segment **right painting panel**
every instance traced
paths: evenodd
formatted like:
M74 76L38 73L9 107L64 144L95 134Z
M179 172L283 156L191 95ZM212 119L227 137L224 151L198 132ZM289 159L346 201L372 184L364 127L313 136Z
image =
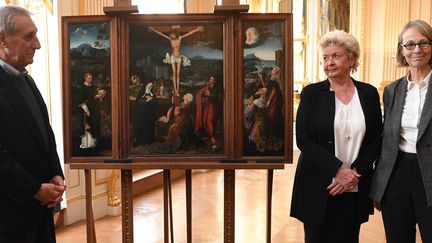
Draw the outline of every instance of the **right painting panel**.
M292 79L288 71L286 46L288 33L285 24L285 20L244 20L242 25L243 67L243 91L243 156L287 157L287 126L288 112L290 112L287 106L287 90L291 90Z

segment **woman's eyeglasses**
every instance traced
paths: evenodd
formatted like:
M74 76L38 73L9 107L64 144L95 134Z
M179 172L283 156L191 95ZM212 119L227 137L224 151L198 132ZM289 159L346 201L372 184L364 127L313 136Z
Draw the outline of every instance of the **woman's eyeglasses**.
M432 41L428 41L424 40L426 41L421 41L417 43L411 42L409 42L405 44L401 44L401 46L406 48L408 50L413 50L415 49L417 45L422 49L426 49L427 48L431 45L432 45Z

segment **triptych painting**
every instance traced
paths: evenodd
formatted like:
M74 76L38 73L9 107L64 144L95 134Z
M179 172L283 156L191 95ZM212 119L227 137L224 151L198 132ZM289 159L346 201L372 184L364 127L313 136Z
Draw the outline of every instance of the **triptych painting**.
M111 158L125 158L138 162L155 162L159 161L188 162L192 161L213 163L228 159L241 159L247 162L268 161L291 162L292 144L292 33L289 14L272 14L266 18L252 14L244 14L233 24L231 17L212 15L133 15L122 18L102 16L63 17L63 76L65 148L65 162L93 161L98 163Z

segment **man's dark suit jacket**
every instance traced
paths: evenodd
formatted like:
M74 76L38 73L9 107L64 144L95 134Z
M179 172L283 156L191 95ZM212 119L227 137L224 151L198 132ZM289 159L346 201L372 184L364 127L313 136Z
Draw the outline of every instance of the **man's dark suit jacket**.
M335 94L330 89L330 82L326 81L308 85L302 91L296 119L296 135L297 145L301 151L295 177L293 190L290 215L310 226L321 227L324 221L328 198L330 197L329 192L326 188L332 183L332 179L341 165L341 161L335 157L334 132L335 100ZM365 119L366 131L358 156L352 164L351 168L355 168L361 175L358 187L358 223L367 221L369 214L373 214L373 205L368 195L373 168L373 164L379 155L380 149L382 125L382 119L378 91L371 85L353 80L357 90Z
M56 175L63 176L62 170L56 150L55 138L50 126L46 106L39 92L35 86L31 86L43 116L44 122L47 128L48 140L48 146L42 137L41 132L29 107L14 83L17 79L0 68L0 233L20 231L37 225L44 211L49 210L46 206L42 206L33 197L38 191L42 183L48 182Z

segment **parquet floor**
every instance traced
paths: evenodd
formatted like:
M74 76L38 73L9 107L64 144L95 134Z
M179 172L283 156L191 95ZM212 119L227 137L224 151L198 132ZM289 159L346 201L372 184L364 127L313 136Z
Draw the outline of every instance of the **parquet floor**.
M223 170L194 170L192 178L193 224L192 234L194 243L204 243L223 242ZM236 190L235 243L265 243L266 203L266 171L254 170L237 170L236 175ZM303 243L303 227L301 222L289 216L289 212L293 179L295 171L295 164L286 165L284 170L274 170L273 196L272 231L272 243ZM134 199L134 243L158 243L163 242L163 205L162 201L163 189L159 188L139 196ZM186 241L185 181L181 179L172 183L174 234L174 242L182 243ZM104 243L121 243L121 217L105 217L96 221L96 228L97 242ZM367 223L363 224L360 235L360 243L385 243L384 231L380 213L376 212ZM86 242L85 221L57 229L57 242L62 243L79 243ZM298 151L294 151L294 161L297 161ZM417 234L417 242L421 242L418 232Z

